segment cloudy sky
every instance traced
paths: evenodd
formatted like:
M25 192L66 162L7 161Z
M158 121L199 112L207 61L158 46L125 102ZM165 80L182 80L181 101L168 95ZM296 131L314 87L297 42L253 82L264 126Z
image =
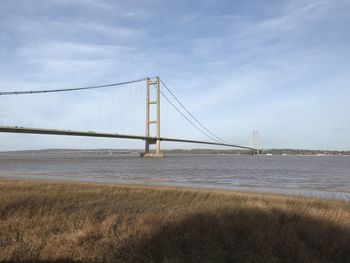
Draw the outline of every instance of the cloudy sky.
M110 83L159 75L197 117L219 136L231 143L250 144L253 129L258 129L264 148L300 148L350 150L350 73L350 2L346 0L304 0L170 1L54 0L7 0L0 2L0 91L70 87ZM66 113L64 118L65 127L88 118L86 108L95 110L96 105L83 95L76 99L65 97L44 99L0 97L0 119L10 124L22 119L31 110L45 124L53 120L51 114L43 114L53 105L62 105ZM142 142L115 140L0 134L0 150L52 148L81 148L142 147ZM135 125L144 119L130 119L127 113L120 113L126 124ZM122 109L129 94L113 94L119 98ZM65 104L75 104L74 115L68 110L70 106ZM101 100L112 97L107 94L99 94Z

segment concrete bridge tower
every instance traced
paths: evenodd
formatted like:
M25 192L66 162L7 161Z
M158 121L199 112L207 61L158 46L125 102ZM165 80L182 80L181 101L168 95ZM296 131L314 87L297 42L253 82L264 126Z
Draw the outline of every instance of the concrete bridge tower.
M148 78L146 80L146 133L145 135L147 139L145 141L145 152L140 156L145 157L164 157L163 153L161 153L160 148L160 78L156 77L154 81ZM156 132L155 136L151 136L151 125L155 125L155 132ZM155 144L156 148L154 153L150 151L150 145ZM151 112L153 112L150 107L155 107L155 116L151 116ZM154 90L156 92L151 92Z

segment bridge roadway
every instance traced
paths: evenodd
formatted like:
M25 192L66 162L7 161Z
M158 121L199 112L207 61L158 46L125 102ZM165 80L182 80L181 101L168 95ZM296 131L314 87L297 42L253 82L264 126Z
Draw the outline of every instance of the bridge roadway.
M5 133L13 133L30 134L53 135L77 136L88 137L114 138L144 140L156 141L157 137L150 137L131 135L114 133L104 133L89 131L77 131L69 130L51 129L33 128L13 126L0 126L0 132ZM190 143L223 146L238 148L252 151L256 151L258 150L250 147L216 142L192 140L169 138L160 137L159 140L163 141L176 142Z

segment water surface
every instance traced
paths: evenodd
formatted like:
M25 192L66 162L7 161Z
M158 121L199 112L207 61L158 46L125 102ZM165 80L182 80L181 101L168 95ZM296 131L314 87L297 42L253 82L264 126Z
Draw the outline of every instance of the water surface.
M69 154L2 154L0 156L0 176L4 178L44 179L80 181L85 182L121 183L131 183L153 185L188 186L202 188L230 189L235 190L292 194L338 199L350 200L350 156L261 156L213 155L172 156L158 159L146 159L133 156L127 156L100 154L85 154L81 153Z

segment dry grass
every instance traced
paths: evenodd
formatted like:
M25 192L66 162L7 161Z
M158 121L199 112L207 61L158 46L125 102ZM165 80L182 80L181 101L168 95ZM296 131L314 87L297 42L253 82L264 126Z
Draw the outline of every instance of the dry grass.
M0 185L0 261L5 262L185 262L350 262L350 203L338 201L326 201L292 197L212 191L133 186L112 186L85 184L14 181L1 180Z

